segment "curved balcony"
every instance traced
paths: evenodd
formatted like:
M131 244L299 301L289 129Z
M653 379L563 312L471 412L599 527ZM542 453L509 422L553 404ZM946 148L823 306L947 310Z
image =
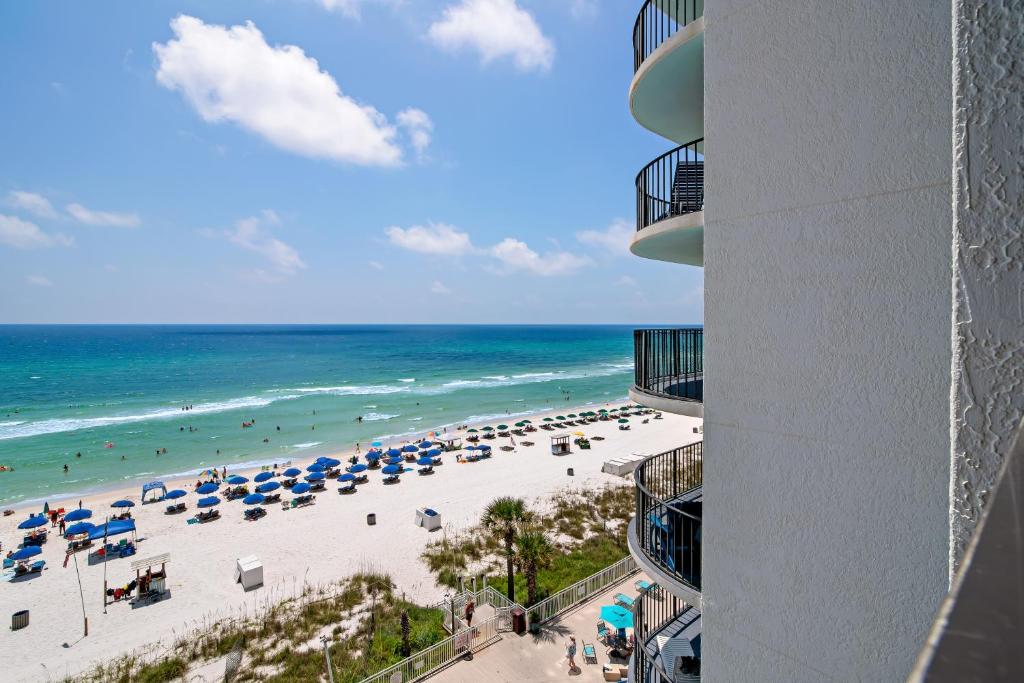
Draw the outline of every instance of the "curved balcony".
M658 157L642 169L636 177L636 211L637 229L630 246L631 253L646 258L703 267L704 142L701 138L675 148Z
M656 584L640 593L634 605L634 631L638 647L634 651L632 666L634 681L646 683L696 683L700 681L700 649L701 615L698 610L660 586Z
M703 329L641 329L634 331L634 385L630 390L630 398L636 402L653 409L694 417L703 418Z
M627 539L631 553L640 567L660 585L689 604L701 605L702 441L646 458L634 471L636 512L628 530Z
M629 91L630 110L638 123L656 133L677 142L682 142L703 135L704 27L703 0L645 0L633 28L634 74Z

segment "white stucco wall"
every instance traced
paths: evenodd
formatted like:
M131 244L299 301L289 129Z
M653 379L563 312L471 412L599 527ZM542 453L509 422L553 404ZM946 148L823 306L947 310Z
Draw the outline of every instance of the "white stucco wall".
M957 0L954 4L954 230L953 389L952 393L953 465L951 476L951 561L954 569L981 515L1024 410L1024 216L1024 42L1024 3L1019 0Z
M706 5L705 68L706 192L705 215L705 445L702 674L709 681L900 680L908 673L947 587L949 525L951 261L951 16L948 2L866 3L805 1L721 0Z

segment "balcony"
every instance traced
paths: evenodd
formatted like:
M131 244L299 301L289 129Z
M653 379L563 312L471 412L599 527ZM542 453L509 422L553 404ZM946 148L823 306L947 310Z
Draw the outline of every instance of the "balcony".
M654 409L703 419L703 329L642 329L634 331L635 373L634 385L630 390L631 400Z
M634 680L638 683L696 683L700 681L700 667L701 615L699 611L665 589L656 584L640 593L634 606L634 628L637 644L632 665Z
M638 123L659 135L680 143L703 135L704 27L703 0L645 0L633 28L634 76L629 89L630 110Z
M702 441L649 457L641 463L634 473L636 511L627 533L630 551L640 567L661 586L691 605L701 605Z
M636 232L630 246L631 253L646 258L703 267L704 142L701 138L675 148L655 159L642 169L636 177Z

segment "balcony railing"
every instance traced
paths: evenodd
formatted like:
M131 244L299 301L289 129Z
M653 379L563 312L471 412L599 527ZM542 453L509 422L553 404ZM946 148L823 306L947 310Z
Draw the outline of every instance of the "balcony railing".
M634 631L638 645L635 651L635 681L647 683L697 683L700 679L700 656L685 657L680 661L667 662L659 654L659 646L655 638L659 635L677 638L700 617L699 613L684 601L657 584L639 594L634 609Z
M635 472L635 527L638 545L646 560L680 583L697 591L701 589L702 441L644 459Z
M666 219L704 210L704 139L701 138L676 148L658 157L642 169L636 177L637 227L638 232Z
M634 25L633 36L634 60L634 73L638 70L641 64L663 43L682 28L703 15L703 0L645 0Z
M641 329L634 332L635 372L635 389L658 397L703 402L703 329Z

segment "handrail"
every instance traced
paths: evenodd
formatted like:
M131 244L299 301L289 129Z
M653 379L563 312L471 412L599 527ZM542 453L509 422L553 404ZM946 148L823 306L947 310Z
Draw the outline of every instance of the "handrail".
M634 63L634 74L647 58L669 38L685 26L703 15L703 0L645 0L634 24L633 33Z
M661 586L655 584L641 591L636 601L634 611L634 630L638 645L635 651L638 655L636 661L637 669L646 676L638 676L636 680L650 683L673 682L685 680L699 681L699 673L686 674L689 678L675 678L666 670L664 662L659 662L657 656L657 643L651 642L691 607L683 600Z
M663 220L703 210L704 198L704 139L700 138L670 150L651 161L635 176L636 192L637 232Z
M649 457L638 466L634 474L635 484L635 529L640 548L646 558L679 582L699 591L701 584L701 506L698 489L702 486L702 441Z
M664 398L703 401L703 329L693 328L674 329L639 329L634 331L635 374L634 383L636 390Z
M612 565L556 593L528 608L527 613L528 623L543 623L555 617L574 606L581 603L602 592L609 586L619 582L639 569L631 555L626 557Z

